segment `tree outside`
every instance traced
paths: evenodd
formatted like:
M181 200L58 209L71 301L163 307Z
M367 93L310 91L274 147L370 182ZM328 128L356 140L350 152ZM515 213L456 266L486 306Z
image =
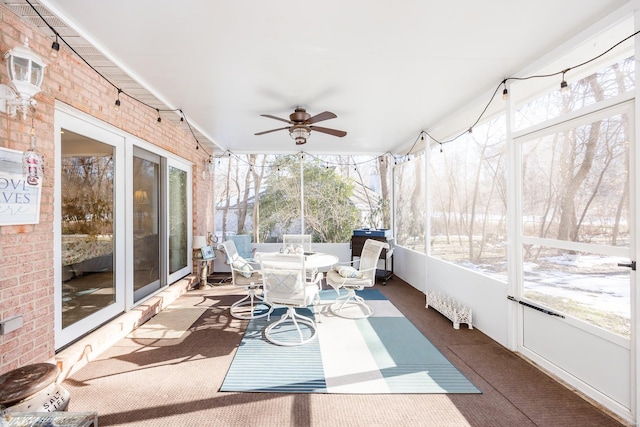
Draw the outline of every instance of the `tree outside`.
M226 155L217 165L216 186L216 234L223 237L230 233L251 234L254 242L280 242L284 233L311 234L315 243L349 242L354 229L365 227L389 227L389 178L386 163L371 157L364 159L347 156L313 156L302 153L294 155ZM302 230L301 197L304 193L304 230ZM300 175L301 161L304 169L302 180Z

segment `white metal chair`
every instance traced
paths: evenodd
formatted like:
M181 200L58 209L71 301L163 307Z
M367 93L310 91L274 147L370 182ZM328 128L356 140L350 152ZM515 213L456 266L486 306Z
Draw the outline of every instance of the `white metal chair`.
M311 247L312 243L312 236L307 234L284 234L283 237L283 248L285 253L292 248L302 247L303 252L307 252L308 253L312 251Z
M375 282L377 265L382 249L388 249L389 245L387 243L371 239L365 241L359 260L353 262L359 262L358 269L350 265L351 263L336 264L336 266L326 273L326 282L339 294L335 302L330 306L330 310L335 314L342 317L351 318L364 318L373 315L373 309L365 303L364 299L356 294L356 290L361 290L365 288L374 286ZM340 296L340 289L346 289L347 293Z
M247 295L230 306L230 312L233 317L245 320L259 318L266 316L270 313L271 309L262 296L258 292L262 287L262 278L260 270L255 270L249 261L239 255L233 240L227 240L219 245L217 248L226 254L226 262L230 265L232 276L232 282L234 286L242 287L247 291Z
M313 281L306 281L304 261L304 256L291 256L273 255L261 257L261 270L263 279L264 299L273 307L285 307L286 311L280 319L268 325L265 331L265 338L272 343L283 346L294 346L308 343L316 337L317 330L315 320L297 312L295 308L303 308L312 305L319 300L319 284L323 275L318 273Z
M312 236L307 234L283 234L283 253L288 254L310 254L312 251ZM307 270L307 280L313 280L318 273L317 269Z
M251 262L253 259L256 249L252 245L251 236L246 234L227 234L227 240L231 240L235 245L238 254L245 259Z

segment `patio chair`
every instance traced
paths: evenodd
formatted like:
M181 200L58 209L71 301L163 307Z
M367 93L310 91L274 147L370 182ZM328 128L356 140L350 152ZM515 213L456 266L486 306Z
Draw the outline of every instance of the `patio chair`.
M262 287L262 277L260 271L253 268L250 261L239 255L237 249L233 240L227 240L219 245L218 249L226 255L226 263L230 265L232 276L232 285L244 288L247 292L247 295L230 306L230 314L236 318L245 320L259 318L266 316L270 313L271 309L264 299L258 292Z
M351 318L365 318L373 315L373 309L365 303L364 299L356 294L356 291L362 290L366 287L371 287L375 285L377 265L382 249L388 249L389 245L385 242L371 239L367 239L364 244L360 258L350 263L335 264L336 266L326 273L326 282L339 294L335 302L330 306L330 310L335 314L342 317ZM357 269L352 266L353 262L360 262ZM347 290L347 294L341 295L340 290L343 289Z
M307 234L283 234L283 253L304 254L310 254L312 251L311 244L312 246L312 236ZM313 280L318 272L317 268L312 270L307 270L307 280Z
M283 307L287 310L278 320L268 325L265 331L265 338L272 343L283 346L294 346L308 343L316 337L317 330L315 320L296 311L297 308L305 308L319 301L319 284L322 279L322 274L317 274L313 281L307 281L305 277L304 255L295 256L278 254L271 256L265 256L261 258L261 270L263 279L264 299L273 307Z
M231 240L235 245L238 254L245 259L249 261L253 261L254 256L256 249L252 246L251 237L250 235L242 234L227 234L227 240Z
M293 249L301 247L303 252L311 253L312 236L307 234L283 234L283 248L285 252L291 252L291 249Z

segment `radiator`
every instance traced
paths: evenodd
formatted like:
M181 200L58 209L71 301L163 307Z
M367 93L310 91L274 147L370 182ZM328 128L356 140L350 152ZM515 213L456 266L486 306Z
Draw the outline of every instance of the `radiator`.
M460 303L451 297L438 292L427 291L426 296L426 308L431 307L439 312L453 322L454 329L459 329L461 323L466 323L469 329L473 329L472 324L472 310L468 307Z

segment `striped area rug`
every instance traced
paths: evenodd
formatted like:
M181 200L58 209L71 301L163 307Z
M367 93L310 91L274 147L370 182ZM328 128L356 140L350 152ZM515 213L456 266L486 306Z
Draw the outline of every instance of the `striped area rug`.
M250 321L220 390L238 392L336 393L351 394L434 393L482 393L443 356L378 290L368 289L358 292L374 310L374 315L365 319L350 320L335 316L328 309L336 295L334 291L326 290L321 292L322 302L314 313L310 310L300 310L301 314L315 317L318 329L318 338L302 346L287 347L277 346L266 341L263 332L268 322L265 318ZM271 317L274 322L282 313L275 310ZM294 333L290 329L281 334Z

